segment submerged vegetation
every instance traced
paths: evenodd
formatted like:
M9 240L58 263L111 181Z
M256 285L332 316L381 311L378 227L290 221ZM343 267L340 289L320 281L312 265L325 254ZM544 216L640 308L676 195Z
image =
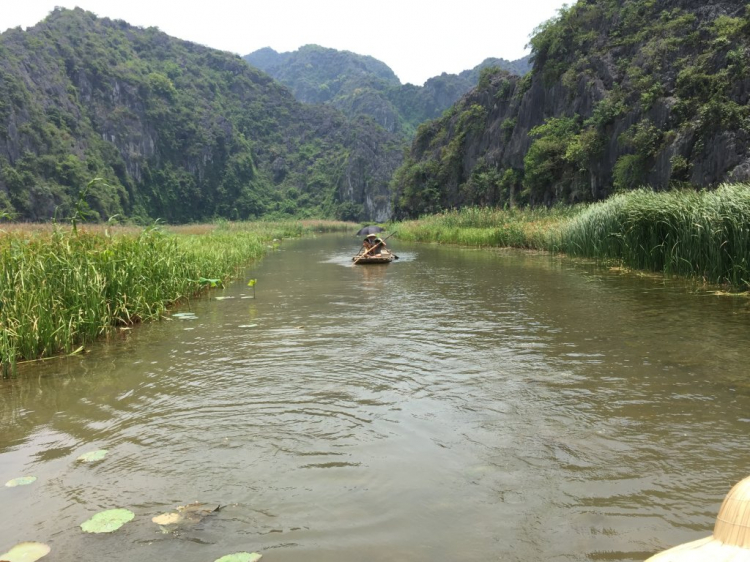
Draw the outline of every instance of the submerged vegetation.
M350 228L346 223L311 221L307 222L247 223L224 223L181 227L170 231L154 227L139 229L124 227L69 228L52 225L35 228L21 226L0 231L0 370L6 375L12 372L18 360L39 358L61 353L71 353L79 346L108 333L115 327L161 317L171 305L235 275L238 268L263 255L273 240L300 236L306 232Z
M750 185L723 185L718 190L697 192L687 190L659 193L644 189L620 194L600 203L537 209L512 209L464 208L398 224L401 239L480 246L506 246L545 250L618 262L628 267L702 279L705 283L726 285L735 290L746 290L750 285Z

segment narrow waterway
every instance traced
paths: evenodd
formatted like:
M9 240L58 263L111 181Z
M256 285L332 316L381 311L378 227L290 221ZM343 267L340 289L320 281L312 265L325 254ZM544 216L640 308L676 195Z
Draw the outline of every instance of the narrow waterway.
M709 535L722 498L733 484L750 474L750 309L746 300L689 291L684 284L606 270L557 257L511 251L472 250L392 242L401 259L389 265L350 266L357 238L330 235L288 243L248 270L241 281L189 305L195 315L127 330L83 356L24 366L18 379L0 382L0 553L20 541L37 540L52 546L48 561L152 560L209 561L236 551L259 551L266 561L619 561L642 560L662 548ZM195 500L226 506L197 524L164 534L150 518ZM135 511L136 518L112 535L83 534L78 525L100 510L120 507ZM98 449L110 451L98 464L75 462L79 454ZM31 474L39 479L29 486L2 488L4 481ZM256 278L255 294L245 283Z

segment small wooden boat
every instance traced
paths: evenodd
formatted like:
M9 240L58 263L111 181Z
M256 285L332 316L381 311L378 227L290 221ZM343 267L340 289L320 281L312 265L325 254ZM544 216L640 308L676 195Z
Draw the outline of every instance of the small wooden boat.
M362 251L352 258L355 265L364 264L376 264L389 263L393 261L395 256L391 251L385 249L376 254L370 253L363 256L365 252L364 249Z

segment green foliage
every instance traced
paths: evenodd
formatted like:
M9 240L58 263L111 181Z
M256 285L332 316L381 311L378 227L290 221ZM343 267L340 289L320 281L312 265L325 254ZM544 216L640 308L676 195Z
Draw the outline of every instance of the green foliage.
M514 129L515 129L517 122L517 118L509 118L504 120L501 124L500 128L504 136L506 141L510 140Z
M578 119L567 117L549 119L542 125L538 126L531 130L530 135L534 139L524 159L524 189L532 201L537 202L543 201L551 188L557 185L564 185L568 187L572 180L569 154L573 154L570 148L577 138L581 129Z
M490 84L490 79L501 70L500 67L494 66L489 66L491 67L486 67L480 70L477 86L480 89L487 89Z
M732 17L725 15L719 15L711 24L711 31L715 36L715 42L722 44L734 39L744 31L748 29L748 22L746 18Z
M663 133L649 121L644 120L628 129L619 139L620 143L634 151L634 154L627 154L619 157L613 171L613 183L616 191L634 189L645 185L647 173L655 157L661 149L663 137Z
M678 154L672 157L670 161L672 168L671 177L673 182L688 182L691 170L691 166L687 159L683 156Z

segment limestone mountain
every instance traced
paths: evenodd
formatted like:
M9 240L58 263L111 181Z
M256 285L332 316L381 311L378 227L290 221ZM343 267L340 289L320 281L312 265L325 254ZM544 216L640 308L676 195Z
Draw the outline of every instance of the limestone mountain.
M248 63L268 73L290 88L299 101L312 104L330 104L351 117L363 115L371 117L387 130L410 136L421 122L438 117L464 94L476 85L480 70L489 66L496 66L522 75L530 69L528 57L515 61L493 58L487 59L474 68L456 75L445 73L427 80L423 86L403 85L388 66L372 57L308 44L293 52L279 53L270 48L264 48L243 57Z
M677 187L711 187L726 181L747 181L750 177L750 19L745 1L651 0L580 0L540 27L532 40L533 71L521 79L500 71L484 71L477 86L443 117L420 127L404 166L398 170L394 185L397 216L410 216L463 205L502 205L520 201L532 204L599 200L618 190L649 186L659 190Z
M107 181L91 190L85 202L100 220L119 214L147 220L157 218L178 222L224 217L242 219L269 215L311 215L382 220L389 215L388 181L402 158L402 141L366 119L350 120L331 107L302 105L286 88L266 74L247 65L240 57L170 37L154 28L138 28L79 10L56 9L42 22L28 30L12 29L0 35L0 213L28 220L45 220L70 213L84 184L97 175Z

